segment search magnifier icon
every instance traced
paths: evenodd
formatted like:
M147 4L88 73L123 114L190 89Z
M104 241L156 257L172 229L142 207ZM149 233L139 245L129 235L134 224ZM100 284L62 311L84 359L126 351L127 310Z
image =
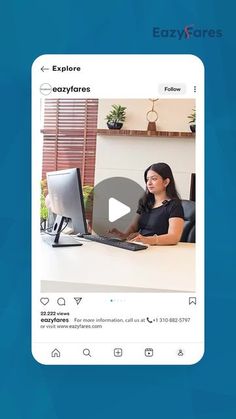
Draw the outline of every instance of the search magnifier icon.
M91 358L91 354L89 349L88 348L84 348L86 349L83 349L83 355L86 356L90 356Z

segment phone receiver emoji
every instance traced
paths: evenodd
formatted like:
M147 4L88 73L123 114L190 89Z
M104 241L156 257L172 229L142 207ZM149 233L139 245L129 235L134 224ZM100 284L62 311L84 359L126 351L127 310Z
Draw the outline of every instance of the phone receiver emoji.
M146 318L149 323L153 323L153 321L148 318L150 317L148 317Z

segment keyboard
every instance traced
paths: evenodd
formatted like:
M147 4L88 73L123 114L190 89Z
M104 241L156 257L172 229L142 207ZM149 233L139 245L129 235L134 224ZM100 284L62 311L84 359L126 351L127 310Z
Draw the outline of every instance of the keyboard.
M89 240L108 245L128 250L133 251L143 250L148 248L148 246L136 243L127 242L112 238L108 238L103 236L89 235L83 235L83 237Z

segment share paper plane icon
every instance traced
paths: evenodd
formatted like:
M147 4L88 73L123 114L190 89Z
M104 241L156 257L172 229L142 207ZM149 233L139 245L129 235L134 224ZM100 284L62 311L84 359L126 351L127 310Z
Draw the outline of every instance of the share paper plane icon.
M79 305L82 299L82 297L74 297L74 301L75 300L77 305Z

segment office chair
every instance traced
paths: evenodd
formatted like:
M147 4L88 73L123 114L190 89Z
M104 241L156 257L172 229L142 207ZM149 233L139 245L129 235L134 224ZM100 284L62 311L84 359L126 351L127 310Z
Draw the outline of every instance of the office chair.
M190 200L195 202L196 198L195 200L196 191L195 193L196 187L196 175L195 173L191 173L190 190L190 194L189 198Z
M181 200L182 205L184 212L184 228L180 242L181 241L182 242L195 243L195 202L188 200Z
M195 243L195 224L190 231L188 237L188 242L191 243Z

